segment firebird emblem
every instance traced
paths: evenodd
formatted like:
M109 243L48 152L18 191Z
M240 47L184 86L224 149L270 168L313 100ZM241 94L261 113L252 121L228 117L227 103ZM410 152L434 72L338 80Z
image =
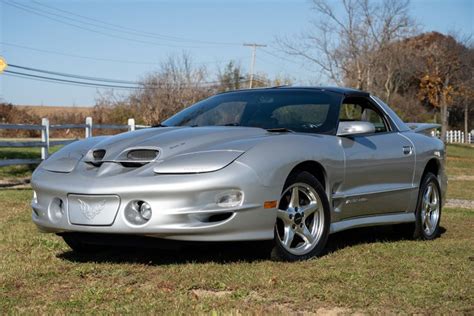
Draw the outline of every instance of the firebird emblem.
M101 212L102 212L105 207L106 201L104 200L95 205L92 206L85 202L80 199L78 199L78 200L80 204L80 208L82 213L88 220L92 220L94 218Z

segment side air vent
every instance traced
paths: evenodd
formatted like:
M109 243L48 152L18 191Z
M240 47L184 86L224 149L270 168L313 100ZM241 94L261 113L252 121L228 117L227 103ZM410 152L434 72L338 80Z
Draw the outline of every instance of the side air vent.
M127 154L127 159L131 160L132 161L151 161L155 159L158 156L159 152L158 150L146 149L137 149L133 150L130 150Z
M102 160L104 157L106 153L106 151L102 149L98 150L94 150L92 154L94 159L97 160Z

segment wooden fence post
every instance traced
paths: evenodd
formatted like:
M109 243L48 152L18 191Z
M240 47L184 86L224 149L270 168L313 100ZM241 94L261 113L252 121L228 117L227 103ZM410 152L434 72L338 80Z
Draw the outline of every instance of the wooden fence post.
M41 130L41 137L43 144L41 148L41 159L44 160L48 158L49 154L49 120L46 118L42 118L42 122L41 124L43 128Z
M92 137L92 130L93 126L92 117L86 117L85 124L86 125L85 130L85 138L89 138Z
M135 122L134 118L129 118L128 121L128 131L135 131L136 125L135 127Z

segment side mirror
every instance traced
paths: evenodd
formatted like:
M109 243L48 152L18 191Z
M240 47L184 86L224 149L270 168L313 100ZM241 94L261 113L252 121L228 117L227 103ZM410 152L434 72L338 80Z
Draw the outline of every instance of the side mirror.
M364 121L340 121L339 124L337 132L337 136L347 136L359 134L374 133L375 131L375 127L372 123Z

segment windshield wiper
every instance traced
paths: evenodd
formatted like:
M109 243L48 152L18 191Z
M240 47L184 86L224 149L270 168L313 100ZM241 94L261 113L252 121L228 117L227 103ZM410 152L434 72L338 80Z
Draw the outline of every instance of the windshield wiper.
M170 127L166 125L164 125L160 123L160 124L153 125L151 126L152 128L165 127Z
M271 128L265 129L269 132L282 133L290 133L294 132L290 129L282 127L283 128Z

